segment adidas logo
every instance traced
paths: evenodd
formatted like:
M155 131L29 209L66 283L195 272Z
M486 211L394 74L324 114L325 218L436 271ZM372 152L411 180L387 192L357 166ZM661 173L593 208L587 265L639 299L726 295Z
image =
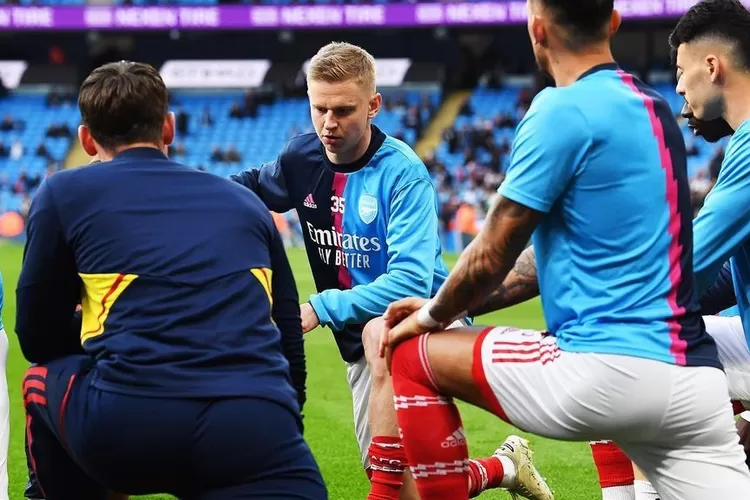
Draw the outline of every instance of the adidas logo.
M304 199L303 204L304 207L312 209L317 209L317 206L313 199L312 194L308 194L306 198Z
M459 428L459 429L445 439L441 444L441 448L453 448L466 445L466 439L465 434L463 428Z

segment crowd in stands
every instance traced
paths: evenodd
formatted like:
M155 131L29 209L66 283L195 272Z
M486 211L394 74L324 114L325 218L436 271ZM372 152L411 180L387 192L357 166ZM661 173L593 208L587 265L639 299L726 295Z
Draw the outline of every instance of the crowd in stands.
M507 167L515 128L526 112L538 88L503 88L495 81L476 90L463 106L455 122L443 131L440 146L425 156L424 161L434 180L438 192L443 243L447 250L461 251L481 228L481 223ZM274 94L249 91L243 94L174 94L172 104L176 114L177 140L169 149L170 155L193 167L225 176L250 166L273 160L286 142L293 136L312 131L307 100L298 94L280 97ZM78 116L74 104L75 97L68 94L52 93L36 100L4 107L19 113L8 112L0 118L0 213L10 210L26 215L31 197L43 178L59 169L70 145L74 141ZM436 92L395 91L385 93L382 111L376 120L377 126L414 147L437 112L441 96ZM723 142L712 146L692 136L682 118L692 172L693 201L696 211L702 204L703 198L715 181L723 154ZM301 236L294 213L276 219L289 245L301 245ZM674 101L673 107L679 108L679 101ZM41 125L42 133L33 131Z

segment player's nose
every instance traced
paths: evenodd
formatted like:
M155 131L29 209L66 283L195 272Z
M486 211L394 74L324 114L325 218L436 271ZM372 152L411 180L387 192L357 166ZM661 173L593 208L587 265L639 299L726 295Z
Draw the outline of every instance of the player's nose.
M677 94L684 97L685 95L685 89L683 85L682 84L681 80L679 80L676 85L676 87L675 89Z

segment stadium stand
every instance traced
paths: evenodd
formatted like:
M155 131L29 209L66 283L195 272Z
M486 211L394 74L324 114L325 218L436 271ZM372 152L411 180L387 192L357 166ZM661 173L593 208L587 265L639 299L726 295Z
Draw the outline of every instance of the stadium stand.
M242 164L259 164L274 159L290 137L311 131L309 105L305 98L274 99L270 102L251 93L176 93L173 97L177 117L178 137L173 147L172 154L183 159L186 164L224 176L236 172ZM439 104L440 96L439 92L401 91L384 92L384 107L374 123L388 133L402 139L413 147L424 126L428 123Z
M75 136L79 120L78 109L68 101L58 100L55 96L14 94L1 100L0 133L0 213L7 211L16 211L24 215L30 199L43 178L59 168L66 155Z
M480 85L467 100L452 126L443 131L442 141L434 152L425 156L425 162L432 175L439 193L444 247L448 250L459 252L479 229L489 203L501 181L508 161L515 128L530 104L533 93L523 85L496 88ZM226 177L248 165L255 165L274 159L287 140L295 135L311 131L307 99L302 97L276 98L237 91L176 91L173 95L173 108L177 114L178 136L169 153L189 165ZM42 178L58 169L72 143L79 118L77 109L71 101L55 96L12 94L0 101L4 115L0 118L0 213L15 211L24 216L31 197ZM414 147L440 106L441 96L439 91L395 90L384 90L384 107L375 122L379 127ZM708 182L708 165L713 161L720 161L726 141L713 145L694 138L685 121L681 120L689 155L689 169L696 193L701 193ZM668 99L675 114L679 114L683 102L668 83L656 87ZM294 213L285 219L289 229L288 240L296 244Z

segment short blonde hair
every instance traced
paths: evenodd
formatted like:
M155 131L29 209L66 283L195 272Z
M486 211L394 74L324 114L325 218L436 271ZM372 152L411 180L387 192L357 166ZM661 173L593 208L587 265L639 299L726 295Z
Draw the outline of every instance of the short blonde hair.
M372 55L359 46L344 42L331 42L320 49L310 62L307 73L307 81L320 81L328 83L337 83L355 79L358 84L374 91L376 86L375 60Z

